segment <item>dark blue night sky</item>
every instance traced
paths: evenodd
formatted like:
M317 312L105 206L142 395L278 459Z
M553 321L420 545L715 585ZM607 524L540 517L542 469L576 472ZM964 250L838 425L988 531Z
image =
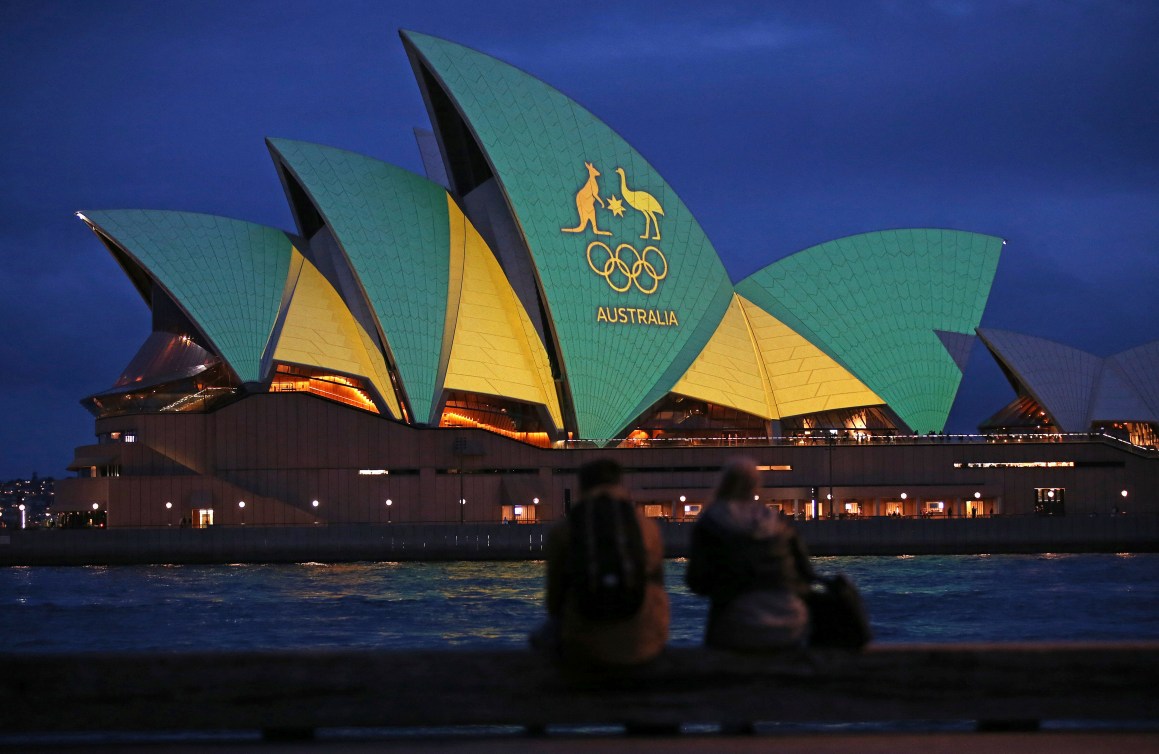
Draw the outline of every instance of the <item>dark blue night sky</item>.
M274 1L149 2L6 0L0 53L0 224L3 247L0 358L0 478L63 474L74 446L92 441L92 420L78 400L111 385L150 330L149 310L104 248L72 213L82 209L158 208L219 214L293 230L293 222L262 138L273 135L342 147L422 172L411 128L427 125L426 113L396 31L404 27L458 41L517 65L574 98L622 134L649 159L695 213L735 279L802 248L855 233L898 227L946 227L998 235L1008 240L983 325L1049 338L1104 356L1157 338L1159 295L1159 5L1149 2L932 1L727 3L593 3ZM1014 396L992 359L976 344L947 431L970 431Z

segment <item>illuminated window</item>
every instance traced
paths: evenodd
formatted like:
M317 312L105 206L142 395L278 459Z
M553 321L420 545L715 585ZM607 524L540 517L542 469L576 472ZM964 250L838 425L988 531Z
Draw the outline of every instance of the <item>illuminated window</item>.
M1034 511L1036 515L1045 516L1065 516L1065 488L1058 488L1035 488L1035 502Z

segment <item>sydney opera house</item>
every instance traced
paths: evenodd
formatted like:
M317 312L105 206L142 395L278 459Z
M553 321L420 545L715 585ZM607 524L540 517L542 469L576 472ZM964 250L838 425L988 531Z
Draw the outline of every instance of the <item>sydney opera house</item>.
M1156 506L1159 495L1159 341L1106 359L1020 334L979 328L1003 250L1002 238L937 228L889 230L829 241L781 259L735 283L689 208L645 159L599 119L552 87L496 59L438 38L403 31L402 39L430 118L430 130L416 130L426 176L334 147L281 139L266 142L297 226L289 231L221 217L153 210L86 210L78 214L123 269L152 312L152 332L112 386L82 402L96 417L96 443L79 447L58 492L57 510L100 510L110 526L541 521L561 518L575 493L575 470L594 455L613 455L628 469L630 487L648 515L686 521L707 501L721 462L742 451L762 466L761 500L795 517L1101 515ZM972 346L978 336L1006 374L1017 396L969 437L942 435Z

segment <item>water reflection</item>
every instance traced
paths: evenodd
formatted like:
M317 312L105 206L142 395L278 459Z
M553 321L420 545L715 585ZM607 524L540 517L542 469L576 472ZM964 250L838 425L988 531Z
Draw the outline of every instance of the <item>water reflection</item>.
M345 564L32 568L0 568L0 631L8 651L259 649L347 647L380 648L426 648L451 645L523 646L527 632L542 619L543 562L383 563ZM925 642L1159 638L1159 555L1004 555L893 557L816 557L819 572L846 572L862 590L878 642ZM707 604L682 586L686 561L670 560L665 569L672 610L671 643L685 646L700 643Z

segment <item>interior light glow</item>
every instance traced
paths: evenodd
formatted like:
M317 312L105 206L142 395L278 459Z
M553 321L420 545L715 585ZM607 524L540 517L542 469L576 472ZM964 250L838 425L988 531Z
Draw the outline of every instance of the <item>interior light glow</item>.
M958 462L954 462L954 468L1065 468L1074 467L1074 461L1030 461L1028 462L970 462L966 463Z
M358 472L359 475L371 476L384 475L388 475L390 470L384 469L360 469Z

